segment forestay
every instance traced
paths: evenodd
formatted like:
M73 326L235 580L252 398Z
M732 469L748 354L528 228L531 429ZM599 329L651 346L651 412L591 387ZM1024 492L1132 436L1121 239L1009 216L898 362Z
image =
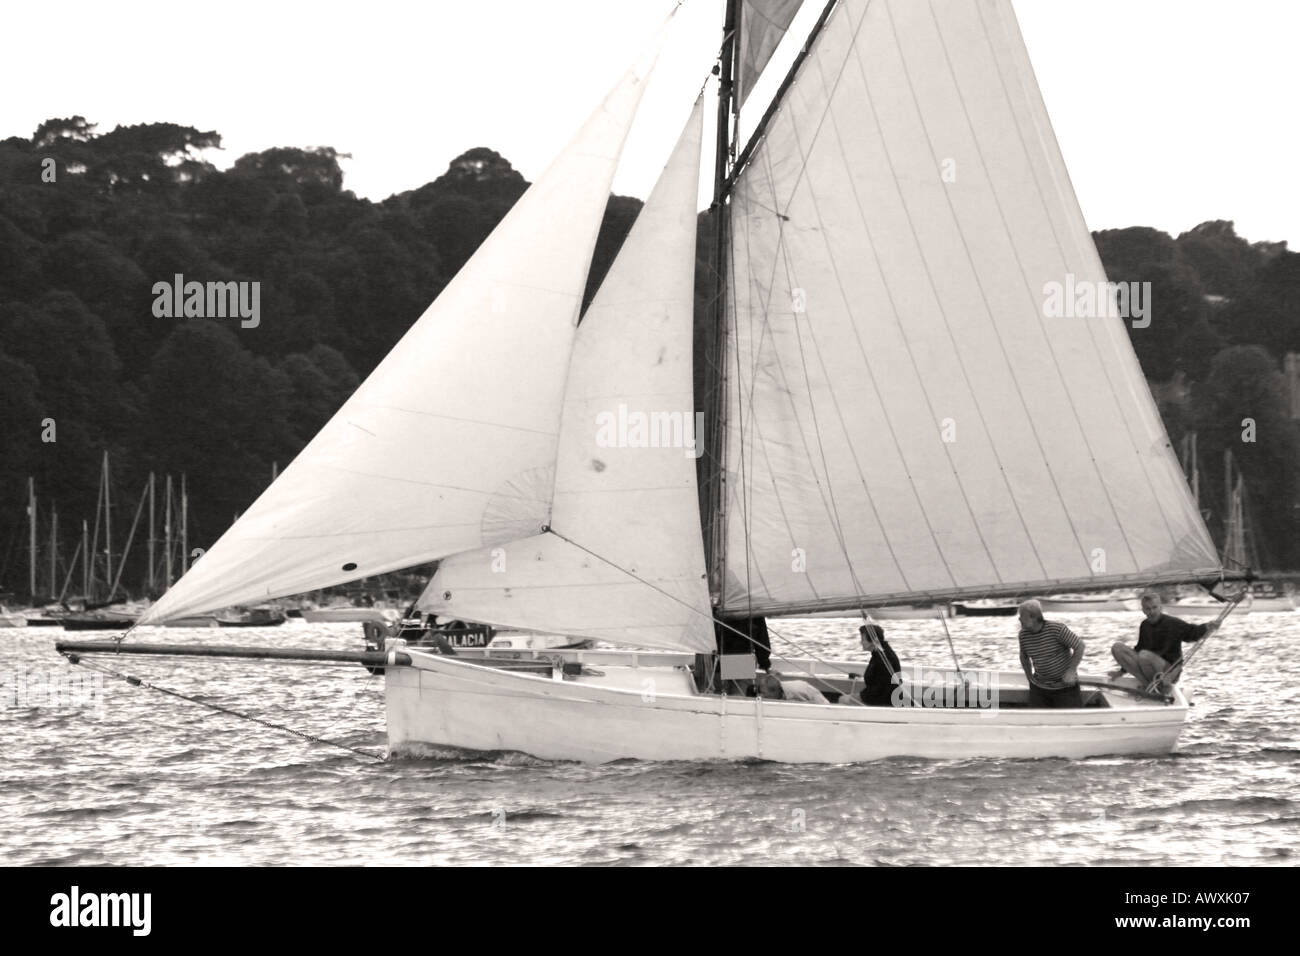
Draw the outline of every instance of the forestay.
M456 555L443 561L419 603L422 611L650 647L709 651L714 644L697 503L692 395L692 310L702 106L698 102L665 170L638 217L577 332L565 395L550 524L552 531L493 548Z
M1049 283L1103 283L1104 273L1072 189L1008 0L845 0L832 13L731 194L732 250L724 609L734 612L834 608L922 595L1017 593L1045 586L1094 587L1216 574L1220 567L1167 440L1121 318L1053 318L1045 308Z
M431 306L301 454L186 575L145 614L140 623L157 623L230 605L331 586L519 536L544 524L550 493L565 375L588 269L616 165L651 63L624 76L550 168L534 183Z

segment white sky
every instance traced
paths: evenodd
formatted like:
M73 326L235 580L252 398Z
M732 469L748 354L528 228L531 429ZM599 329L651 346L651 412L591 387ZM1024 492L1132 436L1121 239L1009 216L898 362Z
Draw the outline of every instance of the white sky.
M354 156L344 164L347 188L377 200L440 176L451 159L468 148L485 145L500 152L531 181L542 171L662 22L674 0L393 0L231 3L218 6L165 2L76 2L58 4L6 3L4 52L0 59L0 136L29 135L44 118L82 114L105 131L118 124L165 121L220 131L226 149L209 157L223 168L244 153L279 146L329 145ZM1292 163L1300 143L1294 94L1300 3L1284 0L1013 0L1087 223L1096 229L1148 224L1176 234L1206 219L1231 218L1248 240L1285 239L1300 247L1300 211ZM615 191L645 197L669 151L718 47L723 0L688 0L673 22L669 44L630 140ZM808 0L792 35L816 19L822 0Z

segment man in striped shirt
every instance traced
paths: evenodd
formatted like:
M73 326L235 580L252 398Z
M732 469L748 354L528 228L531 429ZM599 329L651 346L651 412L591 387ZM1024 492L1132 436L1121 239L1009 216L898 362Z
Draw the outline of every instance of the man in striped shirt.
M1029 684L1029 707L1037 708L1083 707L1078 681L1077 668L1083 657L1085 648L1082 639L1061 623L1044 621L1040 602L1028 599L1019 606L1020 629L1019 634L1020 661Z

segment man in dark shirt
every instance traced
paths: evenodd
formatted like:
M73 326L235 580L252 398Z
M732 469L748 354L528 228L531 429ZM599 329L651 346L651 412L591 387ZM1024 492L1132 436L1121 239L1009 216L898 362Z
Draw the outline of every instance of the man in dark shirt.
M890 706L893 702L893 693L897 686L892 676L900 670L899 658L885 640L883 628L875 624L865 624L860 627L861 647L872 656L864 674L864 688L860 695L862 703L869 706Z
M1143 594L1141 602L1145 620L1141 623L1136 649L1117 641L1112 647L1112 654L1122 669L1146 684L1151 684L1173 668L1181 670L1182 644L1199 640L1218 629L1217 621L1194 625L1163 613L1161 599L1157 593L1149 591ZM1169 677L1169 683L1175 683L1180 675L1177 670Z

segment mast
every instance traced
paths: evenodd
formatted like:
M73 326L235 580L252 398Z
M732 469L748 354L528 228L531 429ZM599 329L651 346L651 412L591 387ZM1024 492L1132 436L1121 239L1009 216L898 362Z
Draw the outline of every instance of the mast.
M173 582L173 541L172 537L173 493L172 477L169 472L166 477L164 496L164 577L166 588L170 588Z
M83 601L88 604L90 600L91 575L90 566L90 551L91 547L87 522L83 518L82 539L82 544L81 548L83 568Z
M725 371L726 367L727 263L726 247L728 239L725 204L729 167L733 149L734 90L742 0L728 0L724 25L724 37L717 67L719 79L713 200L710 210L714 228L713 268L715 282L710 332L705 353L703 399L704 408L703 471L699 482L705 559L710 591L721 594L725 571L724 521L726 456L723 440L726 412Z
M50 537L50 588L49 593L52 599L58 592L57 580L57 549L58 519L57 508L52 505L52 511Z
M147 557L148 566L147 577L147 586L150 597L156 596L155 556L155 540L156 536L155 517L155 474L151 471L149 476L148 488L149 527L148 534Z
M109 473L109 453L105 450L103 458L103 484L105 523L106 584L113 581L113 563L111 517L111 497Z
M37 554L36 497L34 487L34 478L29 476L28 482L29 498L28 506L29 526L29 593L34 602L37 588Z
M1200 509L1200 488L1197 443L1197 433L1193 431L1190 435L1191 473L1192 480L1191 485L1193 496L1198 512Z
M1235 533L1234 524L1233 489L1233 458L1231 448L1224 450L1224 491L1225 495L1224 520L1224 537L1223 554L1226 564L1234 555L1232 554L1233 538Z
M181 574L184 575L188 569L188 562L189 558L187 526L188 512L188 502L186 486L186 474L182 472L180 498L181 503L180 522L180 530L181 558L180 562Z

